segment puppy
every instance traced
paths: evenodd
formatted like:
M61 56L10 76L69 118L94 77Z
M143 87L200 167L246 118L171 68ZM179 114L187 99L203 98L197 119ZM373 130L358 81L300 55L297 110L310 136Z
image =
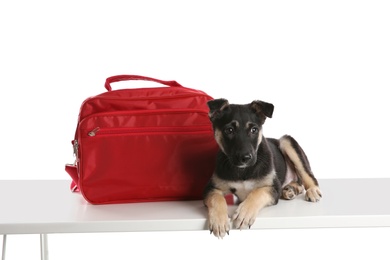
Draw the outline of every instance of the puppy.
M262 127L267 117L271 119L274 108L272 104L261 101L254 101L250 104L242 105L230 104L225 98L208 101L209 117L213 126L215 138L220 148L217 158L216 167L212 176L204 191L204 203L208 211L208 222L210 231L218 238L223 238L230 230L230 222L225 195L232 193L237 197L240 203L232 217L233 227L240 229L249 228L253 225L260 210L264 207L277 204L280 198L291 200L306 190L305 199L314 203L319 201L322 195L317 180L313 174L308 160L302 148L291 136L285 135L279 139L265 138L262 131Z

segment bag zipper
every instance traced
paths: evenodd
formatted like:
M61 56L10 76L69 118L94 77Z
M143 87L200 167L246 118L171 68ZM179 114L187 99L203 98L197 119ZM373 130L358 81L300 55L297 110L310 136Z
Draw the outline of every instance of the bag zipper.
M179 133L183 132L187 133L194 132L212 132L210 125L198 125L200 126L179 127L172 126L166 127L148 127L126 128L103 128L97 127L92 130L88 132L88 136L93 137L97 135L102 135L106 134L107 135L124 134L147 133Z
M77 139L76 139L72 141L73 147L73 154L75 158L75 160L73 164L73 166L77 166L78 160L78 154L79 144Z
M118 111L114 111L95 113L87 116L78 122L77 128L76 129L75 140L79 139L78 138L78 129L81 124L86 120L93 117L100 117L118 115L145 115L168 114L172 114L193 113L197 113L208 114L208 111L200 109L161 109L157 110L140 110ZM95 127L99 129L94 129L89 132L88 135L93 136L98 132L100 128Z
M110 116L119 115L133 115L131 116L140 115L155 115L162 114L160 115L175 114L197 113L205 114L209 114L207 110L199 109L160 109L158 110L139 110L117 111L113 111L94 113L82 119L79 123L80 125L85 120L89 118L98 117Z

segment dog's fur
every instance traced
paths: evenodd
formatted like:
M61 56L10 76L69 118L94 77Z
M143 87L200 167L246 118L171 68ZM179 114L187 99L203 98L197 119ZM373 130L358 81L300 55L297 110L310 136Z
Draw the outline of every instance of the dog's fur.
M208 210L209 229L217 237L222 238L230 231L230 222L225 195L232 193L237 197L240 203L232 218L233 226L240 229L251 228L260 210L264 207L277 204L279 198L292 199L306 190L305 199L314 203L319 201L322 195L317 181L313 174L308 160L303 150L291 136L286 135L278 139L264 138L261 130L266 118L272 118L274 106L268 102L256 101L246 105L237 105L231 104L225 99L217 99L207 102L210 110L209 116L213 126L215 138L220 148L217 158L216 168L204 191L204 203Z

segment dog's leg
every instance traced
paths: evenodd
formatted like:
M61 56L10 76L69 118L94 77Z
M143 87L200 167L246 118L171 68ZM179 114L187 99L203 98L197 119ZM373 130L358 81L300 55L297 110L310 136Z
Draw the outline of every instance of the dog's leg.
M297 173L301 179L306 190L306 194L305 196L307 201L315 202L319 201L322 196L321 191L319 187L317 179L313 176L309 162L303 150L295 140L291 136L285 135L280 140L280 149L287 158L286 159L290 160L295 169Z
M281 196L283 199L290 200L294 199L295 197L303 192L303 188L302 185L296 182L291 182L284 187L282 191L282 196Z
M230 226L230 220L228 216L227 204L224 196L222 191L218 189L211 189L207 195L204 200L204 203L208 209L208 213L209 229L215 236L219 238L223 238L227 234L229 234Z
M242 229L249 228L253 225L260 210L265 207L277 203L277 198L275 199L276 192L274 188L266 186L268 187L263 187L255 189L249 193L246 199L239 205L232 218L235 229L236 228Z

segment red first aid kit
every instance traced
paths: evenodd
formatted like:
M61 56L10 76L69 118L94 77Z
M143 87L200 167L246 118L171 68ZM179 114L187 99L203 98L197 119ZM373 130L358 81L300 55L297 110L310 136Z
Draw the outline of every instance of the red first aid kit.
M190 200L201 199L204 188L212 174L215 164L215 159L218 147L215 141L211 124L208 115L207 101L213 99L202 91L184 87L175 81L164 81L148 77L131 75L119 75L107 78L105 85L107 92L86 99L81 106L74 140L72 142L76 159L74 164L66 165L66 169L73 181L71 186L72 190L79 190L87 201L93 204L101 204L179 200ZM115 82L141 80L159 83L159 87L112 90L111 84Z

